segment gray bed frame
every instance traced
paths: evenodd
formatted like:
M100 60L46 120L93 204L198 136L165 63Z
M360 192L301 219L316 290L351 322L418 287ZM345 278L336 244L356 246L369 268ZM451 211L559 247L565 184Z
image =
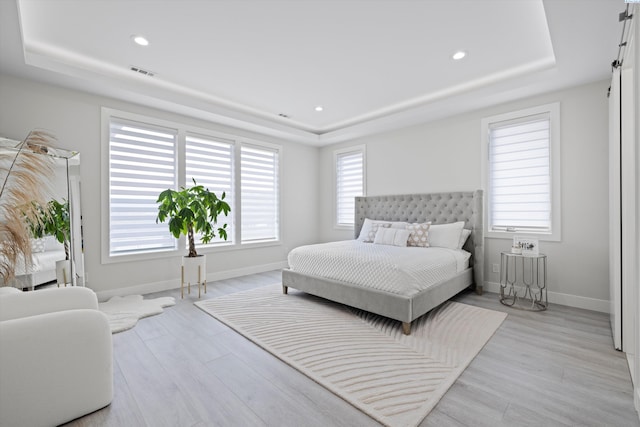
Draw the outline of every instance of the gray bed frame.
M306 275L287 269L282 270L282 279L283 293L287 293L289 287L330 300L361 309L400 321L405 334L410 334L411 322L454 296L473 284L477 293L482 294L484 264L483 211L483 197L482 190L467 192L460 192L404 195L360 197L355 198L355 217L354 238L358 237L365 219L421 223L430 221L434 224L438 224L465 221L464 228L471 229L471 234L464 247L471 255L469 267L450 279L436 284L413 296L409 297L320 277Z

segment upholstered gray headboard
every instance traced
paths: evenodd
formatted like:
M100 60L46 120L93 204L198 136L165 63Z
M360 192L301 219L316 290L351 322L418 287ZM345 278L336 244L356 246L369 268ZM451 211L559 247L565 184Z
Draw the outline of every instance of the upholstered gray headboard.
M483 194L481 189L476 191L462 192L400 195L356 197L355 202L355 211L354 238L358 237L365 218L377 220L416 222L420 223L430 221L434 224L438 224L465 221L464 227L473 231L463 248L472 254L471 263L474 269L474 281L480 292L483 286L484 256L483 219Z

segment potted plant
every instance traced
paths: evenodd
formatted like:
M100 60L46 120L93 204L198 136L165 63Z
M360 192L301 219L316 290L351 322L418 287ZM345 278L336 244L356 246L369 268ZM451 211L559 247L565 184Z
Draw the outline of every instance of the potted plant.
M191 283L198 283L198 288L200 293L200 283L204 284L206 294L206 256L197 254L195 243L195 233L200 233L202 243L209 243L217 235L227 241L227 223L221 224L217 223L219 215L223 214L227 216L230 211L230 206L224 200L226 195L223 191L221 198L201 185L198 185L193 178L193 186L187 188L182 187L180 191L169 189L162 191L157 200L159 204L156 222L164 222L168 220L169 230L174 237L178 238L182 235L186 235L188 242L188 255L183 257L181 291L185 282L190 286Z
M54 199L48 202L45 206L37 205L36 208L39 213L39 221L29 223L33 238L39 239L48 236L52 236L60 243L64 245L65 259L56 261L56 275L58 284L62 283L66 284L71 282L70 242L71 234L71 225L69 211L69 204L67 200L60 202Z

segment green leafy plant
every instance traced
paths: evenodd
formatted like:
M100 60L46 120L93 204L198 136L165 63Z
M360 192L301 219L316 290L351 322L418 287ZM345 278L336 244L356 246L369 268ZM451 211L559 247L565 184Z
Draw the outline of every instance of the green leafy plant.
M198 256L196 251L194 233L201 233L201 241L206 244L214 238L216 231L221 238L227 241L227 224L225 223L216 228L218 215L223 214L227 216L230 211L230 207L224 200L226 195L224 191L220 198L214 193L200 185L193 179L194 186L186 188L182 187L180 191L169 189L162 191L157 200L159 204L156 223L168 220L169 230L174 237L178 238L183 234L187 236L189 247L188 257L194 257Z
M55 200L50 200L44 207L39 204L36 208L40 213L39 221L35 222L29 222L31 232L34 238L41 238L50 235L55 237L57 241L64 245L66 261L70 259L70 253L69 248L71 225L69 211L69 203L64 199L62 203Z

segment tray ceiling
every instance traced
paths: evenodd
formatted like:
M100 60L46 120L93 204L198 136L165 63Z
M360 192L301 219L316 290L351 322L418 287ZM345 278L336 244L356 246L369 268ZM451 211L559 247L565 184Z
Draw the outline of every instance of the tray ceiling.
M3 35L14 39L2 44L0 54L13 53L12 63L0 65L0 71L24 74L25 67L34 77L114 97L287 138L320 145L424 121L528 95L605 78L617 50L617 14L625 4L612 0L588 1L492 0L446 1L189 1L17 0L17 7L2 2L2 23L11 20L14 33L4 25ZM142 35L150 41L145 48L132 42L133 35ZM457 62L450 57L460 49L468 54ZM153 77L132 71L132 67L152 73Z

